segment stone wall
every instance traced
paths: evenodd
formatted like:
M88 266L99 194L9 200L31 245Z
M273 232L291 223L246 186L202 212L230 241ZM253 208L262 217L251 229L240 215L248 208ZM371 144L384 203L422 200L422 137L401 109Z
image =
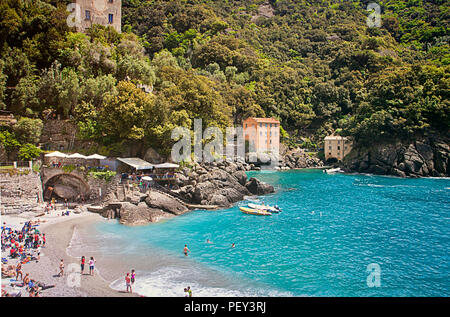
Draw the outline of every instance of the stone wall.
M40 140L40 145L43 150L60 151L70 151L74 149L87 149L93 146L97 146L96 142L81 140L77 138L78 129L76 125L69 120L44 120L44 125L42 133Z
M42 211L38 202L38 197L42 200L42 187L39 173L35 173L28 169L21 171L27 173L27 175L18 173L14 175L10 175L9 173L1 173L0 178L1 206L1 214L17 214L28 211L38 212Z

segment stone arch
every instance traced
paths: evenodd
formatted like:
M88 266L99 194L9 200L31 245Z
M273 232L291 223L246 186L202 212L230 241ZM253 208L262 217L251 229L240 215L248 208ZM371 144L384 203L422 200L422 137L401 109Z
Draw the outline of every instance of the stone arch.
M53 198L60 199L66 199L69 201L75 201L79 199L87 199L90 191L90 187L83 179L76 175L65 173L61 173L63 174L58 174L51 177L44 183L44 199L49 200Z

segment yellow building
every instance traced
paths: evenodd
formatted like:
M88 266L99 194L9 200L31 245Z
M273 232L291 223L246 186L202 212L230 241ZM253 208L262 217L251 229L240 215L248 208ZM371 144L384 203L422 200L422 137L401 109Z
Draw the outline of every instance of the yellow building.
M112 26L117 32L121 33L121 16L122 0L72 0L73 3L79 5L81 18L80 25L77 26L77 32L84 32L88 28L95 24L106 26Z
M348 138L340 136L335 136L334 135L325 137L324 145L324 149L325 159L326 160L333 158L337 159L338 161L342 161L345 156L351 151L352 147L352 142Z

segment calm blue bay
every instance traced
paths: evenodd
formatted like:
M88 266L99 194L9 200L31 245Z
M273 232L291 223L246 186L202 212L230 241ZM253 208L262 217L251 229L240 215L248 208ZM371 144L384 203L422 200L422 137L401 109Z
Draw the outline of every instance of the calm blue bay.
M320 169L276 172L252 172L248 174L273 185L277 189L274 194L252 198L252 200L280 206L284 212L267 217L242 214L237 207L245 205L250 201L243 201L229 209L217 211L195 211L160 223L131 228L112 222L103 222L95 225L95 236L103 238L95 247L104 254L113 255L125 261L139 260L138 271L137 291L148 296L184 296L183 288L190 284L196 296L232 296L237 295L260 296L450 296L449 248L450 208L450 179L409 179L364 175L324 174ZM369 287L367 267L375 263L380 269L380 287ZM186 243L191 251L187 258L181 253ZM111 285L120 289L123 285L123 277ZM208 245L205 239L210 239L213 243ZM140 262L149 262L148 268ZM237 247L231 248L233 242Z

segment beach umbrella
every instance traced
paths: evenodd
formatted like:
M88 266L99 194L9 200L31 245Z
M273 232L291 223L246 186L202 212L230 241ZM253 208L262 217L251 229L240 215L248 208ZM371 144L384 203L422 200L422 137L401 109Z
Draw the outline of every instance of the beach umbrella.
M102 160L106 158L107 157L98 154L95 154L88 156L87 159L95 159Z
M78 153L76 153L69 155L68 158L81 159L86 159L87 157L83 155Z
M45 155L45 157L53 157L64 158L68 157L67 155L58 151L54 151L56 152L52 152Z

